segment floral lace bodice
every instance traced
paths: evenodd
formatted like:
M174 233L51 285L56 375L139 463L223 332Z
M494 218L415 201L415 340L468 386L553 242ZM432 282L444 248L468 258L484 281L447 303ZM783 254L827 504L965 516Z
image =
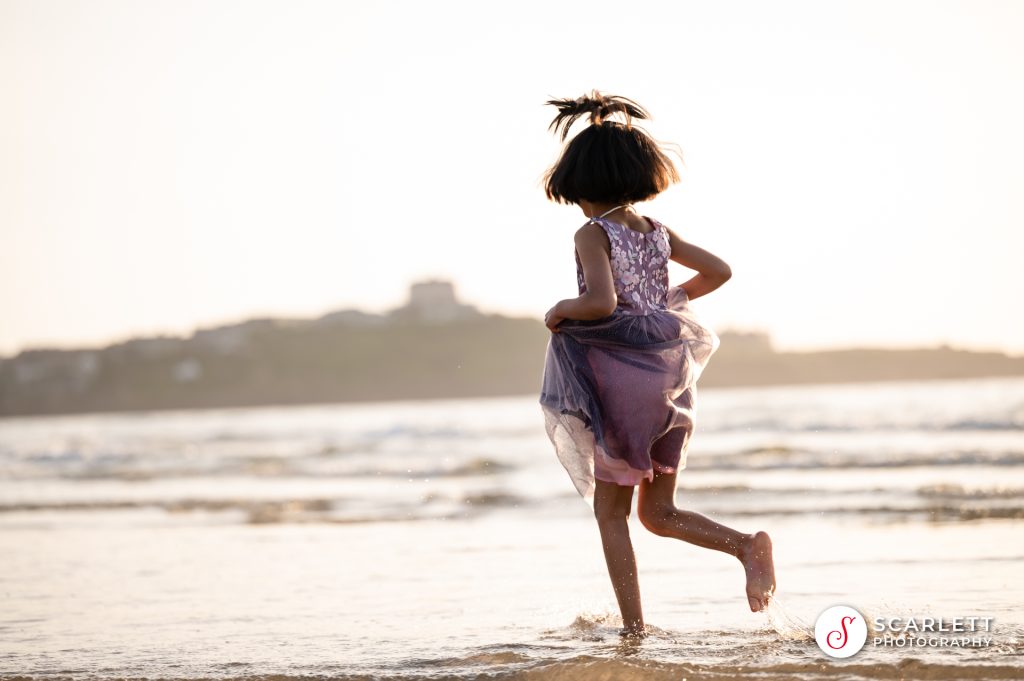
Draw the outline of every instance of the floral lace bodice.
M618 302L616 312L643 315L667 308L668 286L668 272L667 265L671 251L667 230L659 221L643 216L655 228L647 233L638 232L622 224L603 218L592 218L591 221L600 224L607 234L611 248L610 260ZM577 281L580 295L586 291L586 284L581 263L576 253Z

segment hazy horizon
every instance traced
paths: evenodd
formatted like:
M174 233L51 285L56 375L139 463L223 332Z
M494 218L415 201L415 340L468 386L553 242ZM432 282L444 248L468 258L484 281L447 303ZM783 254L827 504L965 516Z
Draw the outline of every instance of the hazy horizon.
M7 95L0 139L0 357L37 347L97 347L139 336L188 336L196 329L263 317L313 317L347 307L380 313L405 303L409 284L431 277L452 280L460 299L487 312L540 318L555 301L576 295L572 234L585 220L578 208L548 204L538 183L561 147L546 128L554 112L543 101L598 89L636 99L654 115L643 127L684 150L683 181L640 210L731 263L734 279L694 305L716 330L764 331L780 351L859 347L950 347L1024 354L1024 326L1013 312L1023 291L1024 207L1015 194L1023 183L1024 57L1024 4L1008 2L650 3L523 3L513 12L469 2L352 4L323 2L0 2L0 84ZM671 284L679 284L693 273L672 264Z
M301 315L258 315L203 324L182 332L160 332L149 334L132 334L93 343L67 344L50 343L24 347L13 353L4 354L0 351L0 359L16 356L20 351L37 349L82 350L97 349L139 338L168 337L190 338L195 331L243 323L250 320L270 318L314 320L325 314L347 309L353 309L372 314L386 315L407 302L404 300L396 304L373 310L352 306L324 310L321 314ZM768 329L726 326L717 328L718 333L766 333L775 352L807 352L850 349L877 349L886 350L909 349L927 349L950 344L941 342L929 344L913 344L899 345L870 343L812 347L782 347ZM955 345L951 348L959 350L1006 352L998 348L984 348ZM474 305L483 314L510 314L503 311L484 308ZM1024 352L1007 352L1007 356L1016 357L1024 356ZM511 314L508 316L521 317L522 315ZM459 298L460 303L468 302Z

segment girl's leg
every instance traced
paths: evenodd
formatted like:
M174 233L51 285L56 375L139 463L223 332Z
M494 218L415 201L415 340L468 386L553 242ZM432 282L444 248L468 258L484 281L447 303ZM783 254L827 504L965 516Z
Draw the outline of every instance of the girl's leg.
M632 504L633 486L622 486L597 479L594 500L594 512L598 523L608 570L622 617L624 628L622 634L643 635L644 627L636 562L628 527L628 519Z
M642 524L656 535L676 538L699 546L724 552L737 557L744 566L747 581L746 592L751 610L756 612L764 609L775 589L775 581L771 541L766 532L746 534L720 524L698 513L679 509L675 506L676 474L655 473L653 482L641 481L638 502L638 515Z

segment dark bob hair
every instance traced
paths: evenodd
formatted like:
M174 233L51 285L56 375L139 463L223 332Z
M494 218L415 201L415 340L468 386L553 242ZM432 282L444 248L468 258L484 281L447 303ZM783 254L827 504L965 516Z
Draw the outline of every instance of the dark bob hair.
M632 119L650 119L649 114L634 101L621 97L605 95L595 91L576 99L553 99L545 103L557 107L558 113L548 128L565 141L572 123L589 113L590 125L574 137L564 149L559 159L545 174L544 187L547 198L558 203L577 204L582 200L593 202L633 203L649 200L680 179L672 162L648 133L632 125ZM623 114L625 122L609 120L610 115Z

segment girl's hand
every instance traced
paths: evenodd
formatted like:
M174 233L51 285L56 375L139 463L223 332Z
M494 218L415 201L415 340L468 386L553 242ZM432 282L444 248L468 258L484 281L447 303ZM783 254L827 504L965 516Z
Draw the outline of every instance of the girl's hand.
M559 329L556 328L559 323L565 319L565 317L561 316L558 312L559 305L556 303L545 315L545 325L553 332L559 332Z

